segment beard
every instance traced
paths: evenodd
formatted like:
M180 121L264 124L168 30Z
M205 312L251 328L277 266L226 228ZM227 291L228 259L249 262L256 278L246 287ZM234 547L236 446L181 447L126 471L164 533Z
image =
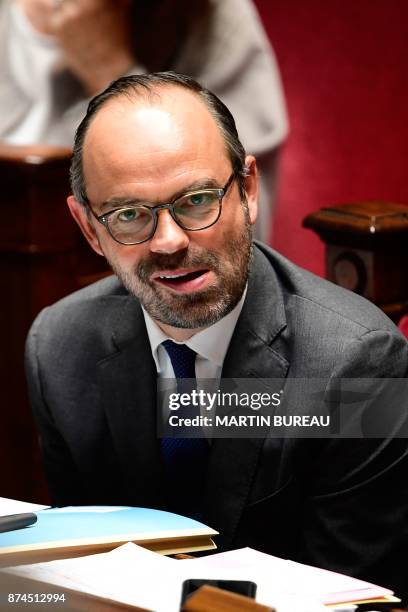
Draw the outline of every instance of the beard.
M232 311L241 298L247 282L252 254L252 229L248 219L248 213L244 204L245 223L241 230L227 236L222 252L216 252L191 244L186 249L170 255L153 253L136 265L134 270L128 271L123 269L116 258L110 258L109 263L115 273L129 292L140 300L142 305L152 318L173 327L189 329L207 327L215 323ZM215 281L207 288L186 294L177 294L150 280L152 273L164 270L172 270L192 267L206 268L214 273Z

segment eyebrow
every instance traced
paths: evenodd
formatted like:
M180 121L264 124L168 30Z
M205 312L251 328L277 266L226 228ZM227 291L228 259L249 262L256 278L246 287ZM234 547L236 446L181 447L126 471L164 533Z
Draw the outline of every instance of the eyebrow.
M222 188L216 180L207 177L196 181L184 187L169 198L167 202L157 202L157 204L164 203L169 203L188 193L199 190L212 189L220 189ZM136 206L142 204L150 204L155 205L155 202L150 202L144 198L126 197L119 197L110 198L102 203L100 208L101 212L105 209L105 212L119 208Z

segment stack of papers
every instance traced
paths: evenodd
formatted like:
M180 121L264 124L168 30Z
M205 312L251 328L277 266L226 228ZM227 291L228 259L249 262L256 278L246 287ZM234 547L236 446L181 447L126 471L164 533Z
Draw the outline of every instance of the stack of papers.
M257 602L274 607L280 612L321 612L328 609L323 605L361 599L381 598L393 594L389 590L346 576L281 559L247 548L190 560L181 561L162 556L133 544L128 543L110 552L75 559L61 560L6 569L10 574L101 597L115 601L161 612L178 612L183 581L191 578L237 580L248 580L257 583Z

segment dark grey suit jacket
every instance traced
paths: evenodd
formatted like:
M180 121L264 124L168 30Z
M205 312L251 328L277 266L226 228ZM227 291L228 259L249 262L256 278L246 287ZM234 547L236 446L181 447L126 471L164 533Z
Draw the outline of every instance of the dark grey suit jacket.
M102 503L164 507L163 467L156 427L156 373L140 305L122 286L114 276L71 295L42 312L34 323L27 343L27 372L33 410L38 426L51 490L56 504ZM408 447L406 439L386 440L268 439L217 439L211 447L206 488L204 521L221 533L218 545L222 549L247 545L277 555L366 578L401 591L406 582L405 567L397 561L406 544L405 534L408 523ZM299 268L265 246L256 245L246 300L224 361L223 378L277 378L406 377L408 364L407 344L390 320L370 303Z

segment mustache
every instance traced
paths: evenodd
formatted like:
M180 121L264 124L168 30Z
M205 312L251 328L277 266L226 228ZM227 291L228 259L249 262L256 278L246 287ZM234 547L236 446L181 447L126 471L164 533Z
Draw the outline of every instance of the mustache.
M148 259L143 260L138 263L137 270L138 277L147 282L152 273L164 270L175 270L179 268L200 267L204 267L214 271L219 270L219 260L214 254L208 251L198 254L191 253L185 250L172 254L162 254L154 253L150 255Z

